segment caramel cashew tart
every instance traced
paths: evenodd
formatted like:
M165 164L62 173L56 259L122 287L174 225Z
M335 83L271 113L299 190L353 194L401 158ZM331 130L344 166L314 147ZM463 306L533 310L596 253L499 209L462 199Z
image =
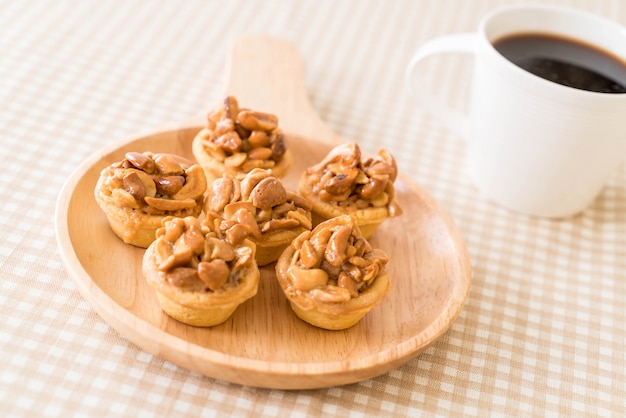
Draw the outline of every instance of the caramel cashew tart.
M286 190L280 179L275 176L272 170L255 168L243 176L236 178L226 174L215 180L209 185L205 204L206 222L213 223L214 214L223 219L219 227L226 234L244 234L257 245L256 258L258 265L263 266L276 260L282 252L299 234L312 228L311 207L309 201L296 193Z
M224 235L218 227L219 219L212 225L203 224L195 217L165 217L156 233L156 239L147 249L143 258L142 269L145 279L155 290L162 310L175 319L188 325L205 327L217 325L227 320L242 303L256 295L260 276L259 270L255 260L255 244L244 236Z
M398 172L395 160L391 154L384 149L379 150L377 156L370 158L362 158L361 151L358 145L353 142L334 147L321 162L308 168L300 177L299 188L300 194L311 200L314 224L344 214L350 214L355 218L365 238L369 239L380 224L387 218L398 216L403 212L396 201L394 185Z
M275 115L238 107L240 106L234 96L228 96L224 100L222 105L208 114L206 126L197 134L192 143L192 152L199 163L205 170L209 182L225 173L235 176L247 173L255 168L272 169L275 175L282 178L286 175L292 163L292 154L287 148L284 135L278 125L278 120Z
M391 288L391 282L386 269L388 258L382 250L373 248L362 234L354 219L349 215L343 215L322 222L311 231L302 232L284 251L276 263L276 273L278 281L293 310L299 318L317 327L332 330L340 330L354 326L372 309L382 301Z
M114 233L126 243L145 248L155 239L155 230L161 226L161 220L167 216L183 217L200 215L207 185L204 173L200 166L178 155L163 153L141 152L126 152L124 160L112 164L101 171L94 193L96 201L105 214Z

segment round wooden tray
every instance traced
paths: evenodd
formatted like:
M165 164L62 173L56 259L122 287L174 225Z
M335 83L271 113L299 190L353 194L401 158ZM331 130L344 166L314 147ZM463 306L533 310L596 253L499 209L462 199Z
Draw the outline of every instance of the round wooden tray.
M326 331L310 325L295 317L275 278L273 264L262 268L260 288L256 296L239 307L232 317L223 324L209 328L191 327L172 319L162 312L153 290L143 279L140 266L144 250L126 245L111 232L105 217L93 198L93 191L101 169L121 159L126 151L171 152L192 158L191 141L201 126L196 125L123 140L100 151L78 167L65 184L58 199L55 219L57 238L64 263L83 297L90 302L98 314L123 336L148 352L186 368L214 378L251 386L286 389L319 388L356 382L382 374L412 359L447 331L462 309L469 292L471 271L469 257L462 238L450 218L425 191L400 175L396 183L398 201L404 211L404 215L385 221L370 241L373 246L383 249L391 258L388 267L393 287L385 300L354 327L343 331ZM339 139L325 127L311 109L301 83L301 68L296 51L286 42L264 37L249 37L238 40L233 49L227 93L235 95L242 106L277 113L294 156L294 164L285 181L287 187L295 190L300 173L307 167L319 161ZM240 82L232 63L263 59L278 53L291 69L285 69L293 81L285 102L272 99L275 93L252 88L247 81ZM279 72L277 80L286 80Z

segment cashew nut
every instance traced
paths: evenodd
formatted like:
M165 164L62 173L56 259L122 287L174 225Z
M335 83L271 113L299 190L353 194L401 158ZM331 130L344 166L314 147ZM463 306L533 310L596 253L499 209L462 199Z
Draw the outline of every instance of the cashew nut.
M294 287L299 290L308 291L316 288L317 287L326 285L328 278L328 273L319 268L304 269L295 264L291 264L288 269L287 273Z
M207 186L206 179L203 169L198 165L191 165L186 171L185 183L178 193L177 193L171 197L176 200L195 199L202 195L205 191Z
M230 273L230 269L225 261L221 259L216 259L209 261L203 261L199 263L197 270L198 277L206 284L208 288L214 291L222 287L227 281Z
M158 210L165 211L175 211L185 209L190 209L196 206L196 201L193 199L188 199L176 200L160 198L146 196L144 199L147 204L152 207Z
M268 209L283 203L286 201L287 195L286 191L280 180L274 177L266 177L256 184L251 193L250 197L254 206L263 209Z

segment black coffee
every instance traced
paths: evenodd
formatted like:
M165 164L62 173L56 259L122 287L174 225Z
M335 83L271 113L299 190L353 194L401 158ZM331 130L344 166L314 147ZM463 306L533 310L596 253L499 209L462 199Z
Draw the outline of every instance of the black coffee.
M520 34L502 38L493 43L494 47L506 58L518 66L540 77L569 87L596 92L609 93L626 93L626 63L613 55L607 52L575 40L557 37L545 34Z

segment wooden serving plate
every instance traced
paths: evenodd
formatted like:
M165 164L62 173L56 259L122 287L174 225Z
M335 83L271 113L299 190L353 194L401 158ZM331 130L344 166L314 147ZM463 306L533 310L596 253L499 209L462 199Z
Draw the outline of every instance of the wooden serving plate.
M382 374L412 359L443 335L459 314L469 293L471 272L469 257L462 238L450 218L426 192L401 175L396 182L398 201L404 211L404 215L385 221L371 240L373 246L384 249L390 257L388 268L392 281L392 289L385 300L354 327L343 331L327 331L309 325L295 316L275 279L273 264L263 268L258 294L244 304L223 324L210 328L191 327L170 318L161 311L154 292L141 276L141 261L144 250L123 244L111 231L104 215L94 200L93 191L101 168L122 159L126 151L145 151L177 153L192 158L190 143L202 124L203 114L192 125L125 140L107 147L89 158L72 174L61 191L56 208L56 233L63 260L79 291L101 317L123 336L148 352L186 368L213 378L250 386L285 389L319 388L356 382ZM312 108L305 89L301 57L292 45L284 41L261 36L249 36L237 40L232 47L226 93L234 95L242 106L276 114L294 156L294 165L285 181L288 188L296 189L298 176L307 167L320 160L341 139L327 128Z

